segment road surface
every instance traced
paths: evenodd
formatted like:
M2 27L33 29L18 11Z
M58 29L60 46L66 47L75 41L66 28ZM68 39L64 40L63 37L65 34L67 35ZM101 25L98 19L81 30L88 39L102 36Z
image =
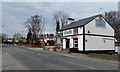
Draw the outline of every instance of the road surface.
M20 47L12 45L3 45L3 53L7 53L11 55L15 58L22 64L31 70L118 70L118 64L108 63L107 63L103 61L102 62L98 60L91 59L79 57L79 58L72 57L61 54L59 54L52 52L40 50L34 50L24 47Z

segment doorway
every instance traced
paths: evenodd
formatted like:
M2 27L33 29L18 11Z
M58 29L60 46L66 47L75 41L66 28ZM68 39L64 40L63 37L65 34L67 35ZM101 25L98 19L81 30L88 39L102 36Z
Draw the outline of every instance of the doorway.
M69 47L70 41L70 39L66 39L66 49L70 48Z

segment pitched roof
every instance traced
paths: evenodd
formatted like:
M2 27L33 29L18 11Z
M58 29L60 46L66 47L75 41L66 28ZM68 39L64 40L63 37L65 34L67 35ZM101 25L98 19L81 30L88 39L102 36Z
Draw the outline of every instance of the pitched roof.
M99 16L103 16L100 14L98 15L97 15L90 17L79 20L71 23L71 24L65 26L60 30L63 30L73 28L83 26L87 24L94 19Z

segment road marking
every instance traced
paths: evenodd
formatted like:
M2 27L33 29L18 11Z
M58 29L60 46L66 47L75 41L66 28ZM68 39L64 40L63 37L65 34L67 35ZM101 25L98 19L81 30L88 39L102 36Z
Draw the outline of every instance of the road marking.
M79 65L80 66L87 68L88 68L96 70L97 69L89 66Z
M9 54L7 52L4 54Z
M40 55L42 54L38 54L36 55Z
M97 68L89 67L87 68L95 69Z
M20 63L22 61L19 60L18 62Z
M28 48L28 49L40 51L41 50L43 50L43 48Z
M92 67L83 65L77 64L75 64L81 66L82 67L89 68L90 69L97 70L97 69ZM73 63L69 61L61 60L67 63L73 64L75 63Z

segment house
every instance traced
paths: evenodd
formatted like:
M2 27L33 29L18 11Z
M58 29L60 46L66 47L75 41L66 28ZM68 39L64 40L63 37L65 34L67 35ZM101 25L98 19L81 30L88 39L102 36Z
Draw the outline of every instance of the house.
M40 35L39 39L41 42L45 42L46 46L55 46L55 44L54 44L56 39L55 38L53 34L47 34L43 35Z
M120 39L115 39L115 52L118 54L120 54Z
M69 21L71 22L67 24L69 25L64 26L61 30L62 36L62 43L63 49L77 49L79 51L112 51L116 50L114 48L114 29L112 28L101 14L100 14L98 15L97 15L86 18L76 21Z

